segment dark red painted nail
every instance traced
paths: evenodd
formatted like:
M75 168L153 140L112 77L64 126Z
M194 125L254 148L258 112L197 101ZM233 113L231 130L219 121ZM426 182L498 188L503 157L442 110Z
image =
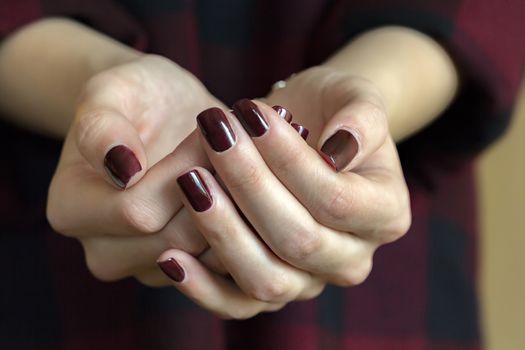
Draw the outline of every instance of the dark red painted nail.
M113 181L119 188L124 189L133 175L142 170L142 166L133 152L127 147L123 145L118 145L109 150L104 159L104 168Z
M197 117L198 126L208 142L211 148L218 152L222 152L232 147L236 141L236 136L224 113L221 109L215 107L202 111Z
M295 123L291 123L291 125L299 134L304 140L306 140L308 136L309 132L309 130L303 126L299 124Z
M196 170L192 170L176 178L178 183L194 210L198 212L202 212L210 208L213 201L208 188L205 183Z
M276 105L272 107L278 114L280 117L289 123L290 123L293 117L291 113L288 110L281 106Z
M328 157L335 167L336 171L340 171L348 165L356 155L359 149L359 146L357 140L351 132L344 130L339 130L325 142L321 148L321 152Z
M319 152L319 154L328 165L335 171L337 171L336 166L332 158L321 152Z
M250 136L253 137L258 137L263 135L269 128L268 124L263 115L255 103L247 99L243 99L234 103L232 107L234 113Z
M161 269L168 277L174 281L179 283L183 281L185 277L185 272L184 270L177 261L173 258L170 258L164 261L158 261L157 263Z

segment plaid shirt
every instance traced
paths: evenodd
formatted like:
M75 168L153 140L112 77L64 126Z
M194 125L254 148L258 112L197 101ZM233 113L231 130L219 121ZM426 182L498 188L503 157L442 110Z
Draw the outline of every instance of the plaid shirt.
M429 34L442 43L458 65L462 83L459 97L437 121L398 147L411 192L413 225L406 237L377 251L372 273L365 283L355 288L327 288L322 295L311 301L292 303L279 312L263 314L246 321L222 321L197 307L172 288L150 289L130 279L115 283L101 283L87 272L80 243L53 233L44 217L47 187L60 152L60 144L4 123L0 124L0 223L0 270L2 278L0 293L0 349L290 349L480 349L479 313L476 292L477 223L473 175L475 155L505 130L523 67L525 35L525 2L482 0L415 1L261 0L200 1L78 0L1 0L0 5L0 37L8 34L19 26L45 16L69 16L138 49L167 56L198 76L213 94L228 104L240 97L264 95L273 82L322 61L356 35L373 27L391 24L405 25Z

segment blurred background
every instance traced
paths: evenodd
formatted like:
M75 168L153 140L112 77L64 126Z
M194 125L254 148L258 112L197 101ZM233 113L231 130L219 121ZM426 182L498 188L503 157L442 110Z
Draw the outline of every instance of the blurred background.
M478 179L482 236L481 245L481 274L480 284L487 344L487 350L518 350L525 349L525 184L525 78L522 82L520 97L515 108L513 123L506 135L480 158Z

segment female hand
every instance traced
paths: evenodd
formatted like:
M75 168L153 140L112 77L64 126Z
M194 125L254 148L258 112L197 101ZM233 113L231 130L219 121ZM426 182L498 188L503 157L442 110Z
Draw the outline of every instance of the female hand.
M290 125L282 120L275 111L263 103L241 100L234 105L235 117L216 108L206 110L198 116L201 133L201 141L215 170L222 180L229 196L205 168L189 168L178 179L180 189L185 195L184 204L213 250L232 277L232 281L209 270L192 256L178 249L171 249L162 254L159 260L164 271L174 279L177 288L204 307L225 318L248 318L260 312L276 310L292 300L311 298L319 294L326 283L349 286L361 283L371 271L373 252L381 245L401 237L410 225L409 197L394 143L389 135L385 109L381 97L371 84L363 80L319 68L306 71L293 78L286 89L276 91L267 100L290 108L311 131L317 151L306 144Z
M194 116L203 109L212 106L222 106L202 85L196 78L167 59L158 56L146 55L96 75L88 81L79 100L76 116L65 141L59 164L50 186L47 211L50 223L57 232L79 239L84 248L88 267L95 276L103 280L115 280L132 275L146 284L156 286L170 284L155 263L159 253L171 247L176 247L196 256L202 253L208 246L191 222L189 215L182 207L174 180L178 173L189 166L210 164L194 133L187 137L195 127ZM215 271L221 269L216 263ZM213 266L213 256L209 265Z

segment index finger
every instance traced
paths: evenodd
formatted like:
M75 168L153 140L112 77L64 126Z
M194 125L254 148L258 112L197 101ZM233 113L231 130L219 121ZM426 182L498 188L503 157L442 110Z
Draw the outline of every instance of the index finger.
M175 177L186 168L196 166L210 168L209 162L199 143L195 130L175 150L149 169L135 186L124 191L118 191L94 172L89 165L79 157L63 158L51 183L48 197L47 214L49 222L55 230L66 235L77 237L102 234L119 235L135 235L159 232L182 206L176 187ZM71 149L73 140L68 137L64 150Z

